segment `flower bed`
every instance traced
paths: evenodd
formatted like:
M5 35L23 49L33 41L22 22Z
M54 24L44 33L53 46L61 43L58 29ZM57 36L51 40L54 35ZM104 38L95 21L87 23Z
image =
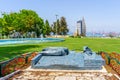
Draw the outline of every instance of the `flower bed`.
M115 59L111 59L110 64L111 67L119 74L120 74L120 63L119 65Z
M114 53L116 52L109 53L101 52L101 55L103 59L105 59L106 64L110 65L120 76L120 54Z
M109 54L111 58L116 58L120 63L120 54L118 54L114 52L110 53L112 54Z
M24 54L20 56L19 56L7 61L3 62L0 63L0 77L4 76L10 73L20 69L25 66L29 64L30 64L32 58L36 56L38 53L39 52L34 52L30 53Z

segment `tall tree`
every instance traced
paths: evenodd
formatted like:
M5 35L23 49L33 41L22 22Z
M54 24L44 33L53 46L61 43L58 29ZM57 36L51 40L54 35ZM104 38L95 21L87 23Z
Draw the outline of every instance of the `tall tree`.
M56 28L57 30L56 22L53 22L52 27L52 31L54 35L57 33Z
M38 15L35 11L29 10L24 10L24 9L20 11L21 16L22 18L22 22L24 26L23 28L24 30L22 31L29 32L33 32L34 31L37 35L37 37L39 37L43 29L44 23L42 18L38 16Z
M11 28L10 24L13 23L11 21L13 20L11 20L9 15L4 13L5 14L1 14L3 15L2 24L2 34L4 35L8 35L9 33L9 31Z
M41 18L39 18L37 24L36 22L37 26L36 25L37 29L35 28L37 31L36 32L38 38L41 34L44 34L42 32L44 31L43 27L44 29L44 20Z
M48 20L47 21L46 19L45 24L46 35L50 35L51 30Z
M61 17L60 22L60 34L62 35L66 35L69 31L69 29L67 27L67 23L65 17Z
M0 35L2 32L2 18L0 18Z
M60 35L61 34L60 27L60 23L59 19L57 19L56 26L57 34Z

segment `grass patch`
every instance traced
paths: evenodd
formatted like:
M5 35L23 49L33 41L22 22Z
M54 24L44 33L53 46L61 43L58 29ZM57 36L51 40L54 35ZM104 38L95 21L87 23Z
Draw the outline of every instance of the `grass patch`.
M66 38L65 41L61 42L53 42L34 44L20 44L8 45L0 46L0 61L3 61L14 57L22 54L27 52L40 51L44 48L54 46L59 46L68 47L70 50L81 51L83 50L83 46L87 46L91 48L92 50L96 52L100 51L111 52L115 52L120 53L120 39L110 39L94 38Z

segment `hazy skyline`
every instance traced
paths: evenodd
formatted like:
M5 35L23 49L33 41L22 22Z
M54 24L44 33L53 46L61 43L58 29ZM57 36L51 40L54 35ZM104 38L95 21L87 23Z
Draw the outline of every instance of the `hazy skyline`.
M62 15L63 16L66 18L70 31L74 32L76 28L76 22L84 17L85 19L87 30L87 32L91 32L100 31L109 32L113 31L120 32L120 13L120 0L58 0L49 0L51 1L45 0L38 0L40 1L27 0L21 1L23 0L0 0L0 12L17 12L22 9L30 9L36 11L39 15L39 16L45 20L48 19L51 25L52 22L56 21L56 17L54 16L57 14L59 19Z

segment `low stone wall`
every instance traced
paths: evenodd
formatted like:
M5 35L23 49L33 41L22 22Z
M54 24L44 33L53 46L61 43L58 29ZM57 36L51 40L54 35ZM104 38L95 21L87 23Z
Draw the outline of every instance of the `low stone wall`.
M0 62L0 77L2 77L15 71L18 70L27 65L30 64L32 58L36 56L38 53L36 52L32 52L24 54L23 54L20 56L18 56L7 61Z

